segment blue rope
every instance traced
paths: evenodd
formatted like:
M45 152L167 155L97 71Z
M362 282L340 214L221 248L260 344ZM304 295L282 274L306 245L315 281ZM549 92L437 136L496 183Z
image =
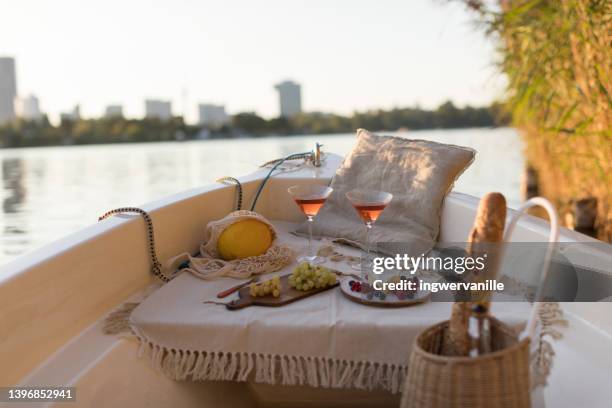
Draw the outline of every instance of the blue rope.
M271 177L273 172L283 163L288 160L293 160L297 159L304 158L308 155L312 155L312 152L305 152L303 153L293 154L279 160L270 170L266 176L262 181L259 186L258 190L255 196L251 207L251 211L255 211L256 204L261 193L264 187L267 182Z

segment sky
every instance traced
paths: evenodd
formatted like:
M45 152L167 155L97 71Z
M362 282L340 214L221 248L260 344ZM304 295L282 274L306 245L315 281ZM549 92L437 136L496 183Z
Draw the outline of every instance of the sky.
M460 4L437 0L154 0L0 0L0 56L16 57L18 90L19 95L35 94L40 100L41 107L53 120L79 103L83 117L99 117L108 104L123 104L125 116L138 117L144 115L144 98L172 100L174 114L186 114L189 121L196 120L196 103L224 103L229 113L252 111L267 117L278 116L278 97L272 85L287 78L302 84L303 107L307 111L321 111L348 114L356 110L379 109L419 105L425 108L434 108L449 99L460 105L483 105L501 97L504 83L493 65L494 55L492 43L474 26L471 14Z

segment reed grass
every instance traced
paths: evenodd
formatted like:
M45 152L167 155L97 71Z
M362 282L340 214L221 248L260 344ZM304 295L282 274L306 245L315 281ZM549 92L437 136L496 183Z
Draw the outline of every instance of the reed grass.
M612 242L612 132L610 126L612 115L612 86L610 70L612 66L612 2L605 0L501 0L496 8L487 7L488 2L465 0L466 4L478 13L489 34L498 41L499 69L508 77L508 93L507 106L512 115L514 125L519 128L524 139L526 156L529 163L538 173L540 193L553 201L563 215L571 212L574 201L593 196L598 199L597 222L598 238Z

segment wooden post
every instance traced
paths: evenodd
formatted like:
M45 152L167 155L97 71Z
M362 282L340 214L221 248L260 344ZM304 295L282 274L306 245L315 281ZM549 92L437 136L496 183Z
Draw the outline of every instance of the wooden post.
M522 200L526 201L531 198L535 197L539 195L538 181L537 172L531 165L527 165L524 169L521 179L521 188L520 186Z
M597 231L595 227L597 216L597 198L591 197L587 197L574 202L574 206L573 210L574 214L574 222L573 229L576 231L592 237L597 237Z

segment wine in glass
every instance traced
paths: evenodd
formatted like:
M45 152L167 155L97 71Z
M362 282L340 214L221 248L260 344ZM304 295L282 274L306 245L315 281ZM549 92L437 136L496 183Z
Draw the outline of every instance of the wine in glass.
M288 191L300 209L307 216L309 233L308 244L308 254L298 258L298 262L308 262L313 265L324 262L324 258L314 255L312 247L312 225L315 217L333 190L331 187L320 185L297 185L289 188Z
M392 193L372 190L355 189L346 193L346 196L353 206L365 224L366 228L366 233L364 245L366 249L366 264L370 263L370 255L369 232L372 227L393 197ZM354 269L361 270L362 264L351 264Z

